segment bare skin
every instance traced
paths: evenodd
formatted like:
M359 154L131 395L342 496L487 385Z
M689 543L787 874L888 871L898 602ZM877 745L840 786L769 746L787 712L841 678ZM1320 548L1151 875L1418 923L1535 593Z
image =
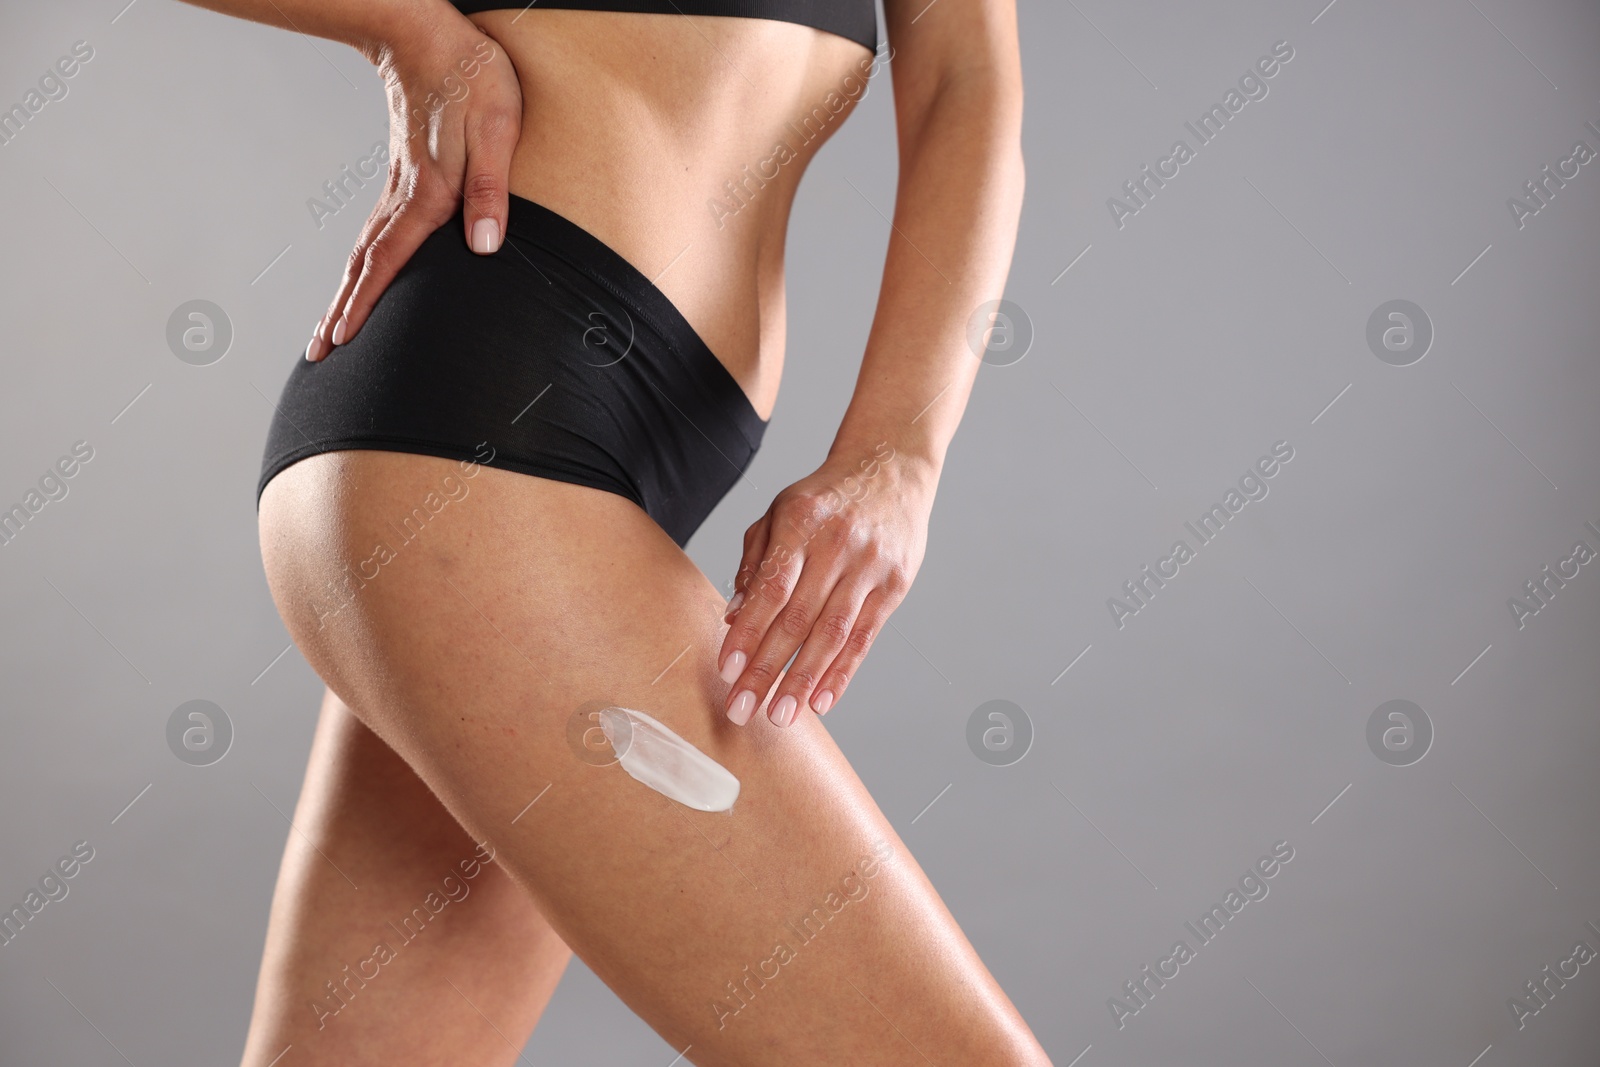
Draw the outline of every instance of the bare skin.
M505 1062L526 1043L571 954L502 865L492 862L401 758L328 692L277 883L245 1064L268 1063L294 1045L279 1063L485 1064Z
M399 1033L428 1031L441 1046L473 1052L433 1061L415 1044L402 1062L513 1063L508 1043L525 1035L565 954L521 911L491 947L473 943L473 927L495 921L469 897L439 918L449 946L438 970L413 964L406 946L370 988L390 982L428 1007L394 1015L362 991L321 1029L311 1003L367 938L318 939L331 928L378 929L471 840L484 841L548 926L665 1039L700 1065L900 1064L1042 1064L1048 1061L816 716L782 731L762 721L741 730L714 712L727 687L714 673L724 601L709 581L650 519L622 497L483 467L467 479L452 460L364 451L320 455L289 468L268 486L261 513L263 552L272 592L296 642L333 691L425 781L466 835L399 863L414 882L373 904L332 870L286 876L319 883L319 899L276 908L246 1064L263 1065L290 1043L300 1063L397 1063L361 1043L364 1020ZM738 776L743 790L731 814L695 813L608 767L583 762L569 745L568 720L597 701L645 709ZM452 476L468 487L326 622L329 583L370 555L391 517L408 511ZM412 816L396 809L379 813L392 829L358 843L337 795L301 804L330 810L326 823L302 827L328 857L319 866L345 868L391 835L409 836ZM461 997L440 980L472 973L499 997L498 1015L464 984ZM822 908L807 941L790 926ZM307 790L335 793L314 774ZM485 1015L459 1010L469 997Z
M1000 0L946 0L937 7L887 0L902 167L882 295L856 392L830 453L816 473L783 491L747 534L733 611L682 551L630 501L597 490L424 456L355 450L307 458L274 478L260 502L261 541L269 585L292 636L330 688L273 909L244 1064L512 1063L573 951L692 1064L1043 1064L1049 1061L815 716L835 704L920 565L938 472L977 369L965 333L973 309L1002 290L1021 195L1014 13ZM851 86L873 57L846 39L785 22L544 10L483 12L468 20L436 0L217 0L204 5L349 41L375 60L389 81L396 124L389 186L307 353L315 359L355 334L399 264L466 196L468 241L503 221L507 190L563 213L656 279L765 416L774 409L783 357L782 249L789 208L806 162L853 106ZM567 722L595 701L643 708L730 769L745 786L732 814L698 814L573 753ZM347 598L334 592L445 478L466 491ZM404 131L411 103L487 39L496 49L463 96L434 112L420 138ZM797 150L732 214L707 207L785 137ZM845 103L805 145L784 131L832 94ZM413 939L383 929L423 904L418 924L462 888ZM494 853L469 882L460 866L478 843Z

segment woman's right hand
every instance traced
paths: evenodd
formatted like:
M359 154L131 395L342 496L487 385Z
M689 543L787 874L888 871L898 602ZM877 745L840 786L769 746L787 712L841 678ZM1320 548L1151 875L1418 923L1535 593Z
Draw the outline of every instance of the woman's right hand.
M474 253L496 253L503 240L508 212L508 177L512 155L519 138L522 112L521 86L506 51L452 7L431 24L410 29L404 41L390 41L361 48L386 82L390 113L390 158L386 185L349 258L337 296L315 330L305 357L315 362L356 335L387 286L428 235L450 220L465 199L465 238Z

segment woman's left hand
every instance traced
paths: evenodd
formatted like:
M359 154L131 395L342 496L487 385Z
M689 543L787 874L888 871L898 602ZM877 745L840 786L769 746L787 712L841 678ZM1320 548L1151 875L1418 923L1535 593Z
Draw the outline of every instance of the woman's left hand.
M937 475L928 465L899 455L885 443L863 458L832 457L814 473L780 492L767 512L746 530L743 556L726 619L732 623L718 658L722 677L732 685L725 711L736 725L745 725L782 675L768 707L772 723L786 728L806 706L820 715L838 701L887 618L904 597L922 561Z

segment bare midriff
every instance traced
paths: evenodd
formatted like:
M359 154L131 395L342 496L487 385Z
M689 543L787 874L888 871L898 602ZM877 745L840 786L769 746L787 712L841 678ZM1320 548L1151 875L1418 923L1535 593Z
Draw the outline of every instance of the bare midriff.
M874 57L862 44L811 27L765 19L532 9L488 11L470 17L507 52L522 85L522 129L510 171L509 190L567 217L615 250L661 288L737 381L763 419L773 411L783 362L785 326L783 259L786 227L794 194L807 163L860 100Z

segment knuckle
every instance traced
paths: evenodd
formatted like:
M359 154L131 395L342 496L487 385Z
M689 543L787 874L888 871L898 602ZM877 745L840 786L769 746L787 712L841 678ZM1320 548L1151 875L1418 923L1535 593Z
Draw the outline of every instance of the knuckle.
M785 521L807 532L824 522L831 512L825 499L810 493L802 493L789 498L785 501L783 506Z
M780 564L772 567L769 574L765 569L758 575L762 593L771 598L779 600L787 599L796 581L796 576L785 570Z
M394 195L392 205L393 212L398 213L429 184L423 180L423 170L418 166L411 165L397 167L393 175Z
M520 128L520 115L518 111L507 104L497 103L483 107L475 117L476 130L479 140L487 142L496 143L514 139Z
M500 194L503 184L497 175L487 172L478 172L469 176L463 186L463 196L476 206L485 201L494 201Z
M849 523L839 532L842 545L855 555L875 560L881 548L871 529L862 523Z
M786 674L785 690L798 698L812 690L818 680L817 675L814 671L802 666L797 662Z
M910 583L910 576L907 568L900 564L892 564L885 575L884 584L885 588L894 595L901 595L909 589Z
M866 655L876 636L878 630L871 624L862 624L853 629L845 643L844 651L847 656L857 659Z
M389 240L380 238L374 242L367 248L363 266L359 273L361 279L367 279L374 275L382 274L387 267L391 257Z
M778 670L764 660L755 663L748 667L746 673L746 686L761 692L767 691L778 678Z
M895 564L895 558L889 545L873 531L863 529L860 533L862 542L861 550L864 557L874 563L882 566L886 569L892 569Z
M841 647L847 640L852 630L852 620L849 616L841 614L832 614L824 617L818 622L816 629L831 647Z
M729 647L733 650L753 650L758 647L763 632L754 623L746 609L739 614L731 628L733 639Z
M809 633L814 615L809 605L802 602L792 601L779 613L777 622L781 631L788 636L795 638L803 638Z

